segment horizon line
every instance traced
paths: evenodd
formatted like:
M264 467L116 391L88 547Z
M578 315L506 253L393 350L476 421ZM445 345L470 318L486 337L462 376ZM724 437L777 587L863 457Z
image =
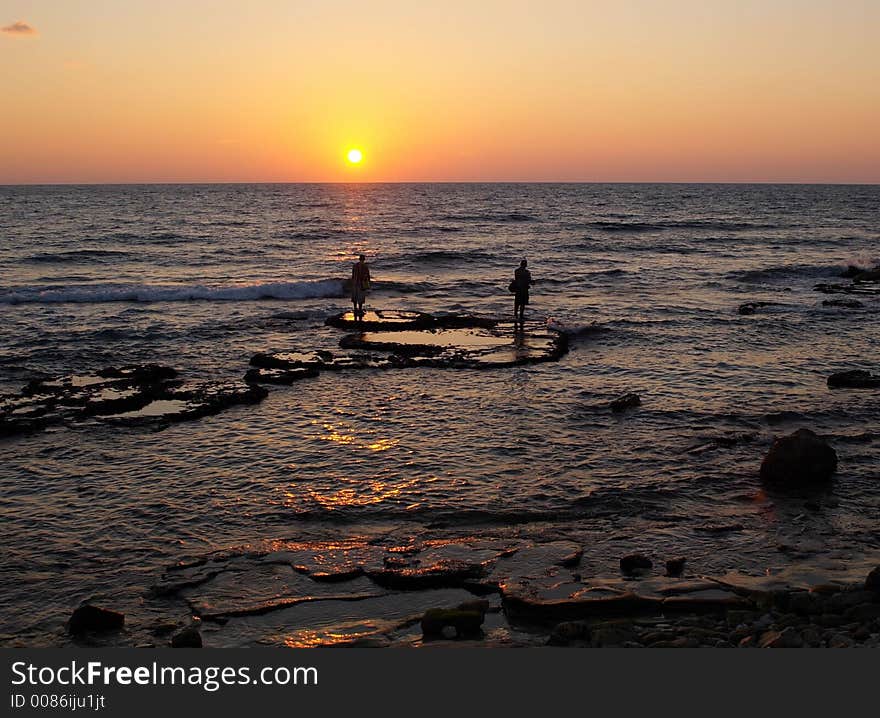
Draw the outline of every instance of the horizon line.
M271 180L267 181L247 180L195 180L173 181L116 181L24 182L12 183L0 182L0 187L120 186L239 185L450 185L471 184L564 185L708 185L723 186L727 185L810 186L879 186L880 181L813 181L735 180L663 180L659 181L641 180L615 180L611 181L593 180L405 180L387 181L333 180L323 181Z

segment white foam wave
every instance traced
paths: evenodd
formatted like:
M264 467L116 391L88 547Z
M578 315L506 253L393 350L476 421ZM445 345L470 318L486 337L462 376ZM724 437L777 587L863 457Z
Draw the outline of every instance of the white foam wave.
M293 300L344 296L344 281L339 278L312 281L267 283L246 285L207 286L201 285L163 285L141 284L128 285L112 284L76 285L46 289L41 287L27 286L12 289L0 294L0 304L49 303L161 302L198 301L251 301L265 299Z

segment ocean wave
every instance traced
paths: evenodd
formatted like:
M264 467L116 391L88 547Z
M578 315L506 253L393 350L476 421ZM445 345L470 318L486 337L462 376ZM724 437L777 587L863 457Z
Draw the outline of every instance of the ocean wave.
M793 264L749 270L741 270L729 272L725 275L728 279L744 283L755 284L770 283L782 279L789 279L797 277L807 277L811 278L824 277L837 277L845 268L840 265L823 265Z
M496 255L479 250L426 250L389 258L383 260L383 264L422 265L427 264L431 265L450 264L477 261L485 262L499 259Z
M505 213L494 213L467 215L468 214L451 214L443 215L440 219L444 221L463 222L526 222L539 221L537 217L528 214L517 212L509 212Z
M702 229L720 231L772 230L784 228L785 225L739 222L733 222L718 220L664 220L652 222L624 221L597 221L589 223L588 227L606 232L657 232L676 229Z
M250 301L266 299L294 300L344 296L344 279L325 279L312 281L263 283L247 285L207 286L201 285L103 284L79 285L51 288L28 286L0 291L0 304L55 303L159 302L196 301Z
M59 263L68 262L72 263L101 262L109 260L116 260L131 256L131 252L112 250L85 249L56 252L44 252L28 256L21 259L21 263Z

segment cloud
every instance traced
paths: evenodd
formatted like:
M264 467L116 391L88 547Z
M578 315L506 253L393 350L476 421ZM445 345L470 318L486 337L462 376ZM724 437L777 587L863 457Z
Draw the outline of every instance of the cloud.
M1 32L15 36L32 36L38 34L36 29L34 27L23 21L18 21L10 25L0 28L0 32Z

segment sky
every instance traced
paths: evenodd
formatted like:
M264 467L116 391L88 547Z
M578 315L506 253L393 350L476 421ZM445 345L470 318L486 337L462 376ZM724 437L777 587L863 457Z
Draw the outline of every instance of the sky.
M880 182L880 3L875 0L539 0L398 1L306 0L0 0L0 183L382 181ZM345 160L353 147L364 153L358 165Z

